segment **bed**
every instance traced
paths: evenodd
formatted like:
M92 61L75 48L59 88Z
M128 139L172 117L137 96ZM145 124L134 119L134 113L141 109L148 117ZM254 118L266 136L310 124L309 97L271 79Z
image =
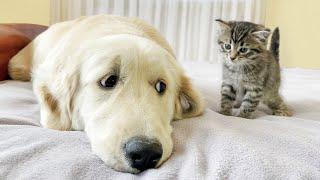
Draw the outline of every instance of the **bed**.
M281 90L285 99L294 110L294 117L281 117L269 115L270 111L262 105L255 114L256 119L247 119L225 116L218 113L221 69L219 64L210 64L206 62L187 62L182 64L193 82L204 95L207 106L204 114L200 117L172 122L174 129L173 137L175 144L173 153L170 159L157 169L151 169L137 175L126 173L117 172L109 168L96 156L91 153L89 142L84 132L74 131L58 131L42 128L39 123L39 106L32 91L31 83L8 80L0 82L0 179L153 179L320 179L320 70L292 69L282 69L283 81Z

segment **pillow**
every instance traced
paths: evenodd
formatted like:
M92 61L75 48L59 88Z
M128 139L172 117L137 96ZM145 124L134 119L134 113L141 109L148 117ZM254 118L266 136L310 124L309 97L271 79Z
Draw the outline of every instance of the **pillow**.
M0 24L0 81L8 79L8 73L7 68L9 60L22 49L30 42L39 34L44 31L47 27L46 26L27 24Z

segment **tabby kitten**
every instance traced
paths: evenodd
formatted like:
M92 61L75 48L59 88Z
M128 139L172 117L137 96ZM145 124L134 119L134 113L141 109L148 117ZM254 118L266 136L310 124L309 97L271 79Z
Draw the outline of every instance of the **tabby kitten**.
M216 20L220 26L222 31L218 39L218 43L221 47L221 51L223 55L223 80L221 88L221 108L220 113L226 115L232 115L232 108L235 107L240 109L235 115L239 117L247 118L251 118L252 114L256 109L260 101L267 105L272 111L274 115L285 116L291 116L292 112L284 102L279 94L280 80L279 53L279 30L277 27L273 32L269 49L267 47L268 38L270 34L270 30L264 26L248 22L228 21Z

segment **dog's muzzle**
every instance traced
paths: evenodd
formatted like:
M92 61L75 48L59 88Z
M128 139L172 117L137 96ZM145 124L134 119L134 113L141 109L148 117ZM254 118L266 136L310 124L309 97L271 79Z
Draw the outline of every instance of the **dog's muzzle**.
M154 139L148 139L147 137L143 137L139 136L140 137L134 137L130 139L125 143L124 148L124 152L127 159L131 167L139 170L140 172L150 168L154 168L162 157L163 151L161 144L156 140Z

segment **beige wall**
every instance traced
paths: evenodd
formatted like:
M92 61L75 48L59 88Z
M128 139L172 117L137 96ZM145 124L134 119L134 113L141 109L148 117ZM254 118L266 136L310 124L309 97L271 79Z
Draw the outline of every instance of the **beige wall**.
M303 67L307 68L320 69L320 0L267 0L266 25L272 28L279 26L281 33L281 64L286 67ZM50 0L0 0L0 23L16 22L17 23L31 23L47 25L49 24L49 12Z
M50 0L0 0L0 23L33 23L37 24L48 25L49 23L49 10Z
M281 56L280 58L281 64L287 67L303 67L307 68L320 69L320 0L267 0L267 4L266 25L272 27L279 26L280 30L281 40L280 46Z

